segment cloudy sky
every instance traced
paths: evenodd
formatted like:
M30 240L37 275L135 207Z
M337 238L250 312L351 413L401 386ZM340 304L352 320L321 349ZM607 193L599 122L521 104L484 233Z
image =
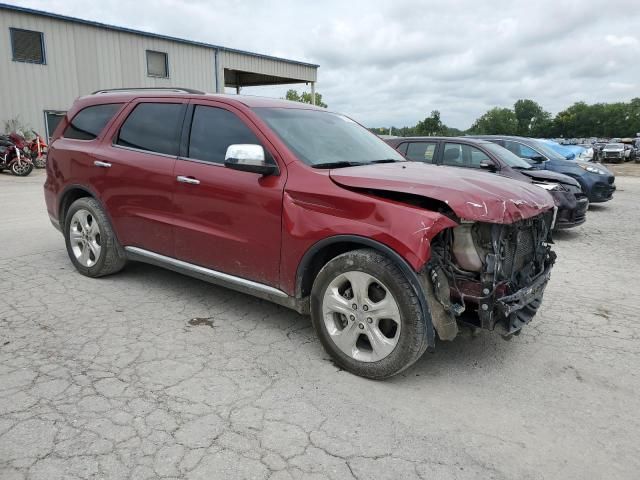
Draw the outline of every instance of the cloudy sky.
M368 126L412 125L435 109L440 110L445 124L465 129L480 115L493 106L511 106L518 98L533 98L553 114L576 101L597 102L626 101L640 95L640 10L637 0L571 0L503 1L452 0L437 2L413 0L358 1L332 0L310 2L287 0L254 1L250 0L103 0L96 2L81 0L8 0L15 4L127 27L320 64L318 90L331 109L347 113ZM246 88L243 93L283 96L286 88Z

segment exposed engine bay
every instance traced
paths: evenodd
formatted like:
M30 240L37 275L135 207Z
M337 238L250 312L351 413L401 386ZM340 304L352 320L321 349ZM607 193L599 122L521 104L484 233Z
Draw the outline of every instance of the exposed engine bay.
M457 322L491 330L497 330L504 335L519 334L521 328L529 322L537 312L556 257L550 246L554 215L552 210L543 214L511 224L497 224L478 222L470 222L442 231L432 241L432 260L427 264L426 272L433 286L433 296L428 295L443 307L444 312L432 312L434 325L441 339L453 339L457 333Z

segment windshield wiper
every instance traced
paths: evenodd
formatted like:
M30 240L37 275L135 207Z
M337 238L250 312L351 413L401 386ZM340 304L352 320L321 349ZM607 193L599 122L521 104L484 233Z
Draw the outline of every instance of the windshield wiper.
M314 164L311 166L314 168L322 169L341 168L355 166L367 165L369 163L361 162L339 161L329 162Z
M374 160L368 163L376 164L387 163L393 163L400 162L403 160L398 160L389 158L387 159Z

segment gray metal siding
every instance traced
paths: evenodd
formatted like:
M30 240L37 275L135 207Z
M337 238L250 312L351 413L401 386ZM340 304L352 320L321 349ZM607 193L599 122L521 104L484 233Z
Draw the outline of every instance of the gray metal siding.
M162 86L185 86L207 91L215 91L213 50L206 48L101 29L85 25L3 10L0 17L0 120L4 121L19 116L21 120L40 132L44 132L44 110L67 110L77 97L102 88L141 86L147 87ZM46 65L31 64L12 61L9 26L43 32L46 57ZM169 79L148 77L146 70L146 49L167 52L169 64Z
M0 10L0 121L17 117L44 134L44 110L67 110L77 97L99 89L137 86L152 87L183 86L211 92L216 90L214 49L206 47L101 28L89 25L7 10ZM219 70L226 68L296 79L303 82L316 80L316 67L223 50L219 52ZM44 33L46 65L12 62L9 27L39 31ZM146 76L146 49L168 53L169 78L157 78Z

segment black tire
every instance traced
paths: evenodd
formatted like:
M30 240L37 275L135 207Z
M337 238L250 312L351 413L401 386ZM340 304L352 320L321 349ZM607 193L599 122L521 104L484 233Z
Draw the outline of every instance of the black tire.
M382 379L398 374L416 362L424 353L428 345L427 329L419 299L405 275L394 261L374 249L359 249L342 254L332 259L320 270L313 284L310 302L312 322L316 332L324 348L331 356L337 365L350 372L363 377L374 379ZM387 356L377 361L360 361L346 354L336 346L327 329L323 315L323 300L326 292L332 281L344 273L353 271L366 273L374 277L384 284L396 301L400 313L401 325L396 346Z
M35 168L40 169L46 168L46 158L42 156L34 159L33 161Z
M110 223L106 215L98 202L93 198L89 197L85 197L77 200L70 206L65 215L64 230L65 241L68 254L75 268L84 275L90 277L100 277L112 274L121 270L126 265L126 258L124 250L117 240ZM89 267L82 265L78 260L73 252L71 241L71 223L74 216L79 210L86 210L97 223L100 233L100 252L99 257L95 260L95 264Z
M29 175L33 170L33 164L29 163L20 165L16 162L14 162L11 166L11 171L14 176L25 177Z

